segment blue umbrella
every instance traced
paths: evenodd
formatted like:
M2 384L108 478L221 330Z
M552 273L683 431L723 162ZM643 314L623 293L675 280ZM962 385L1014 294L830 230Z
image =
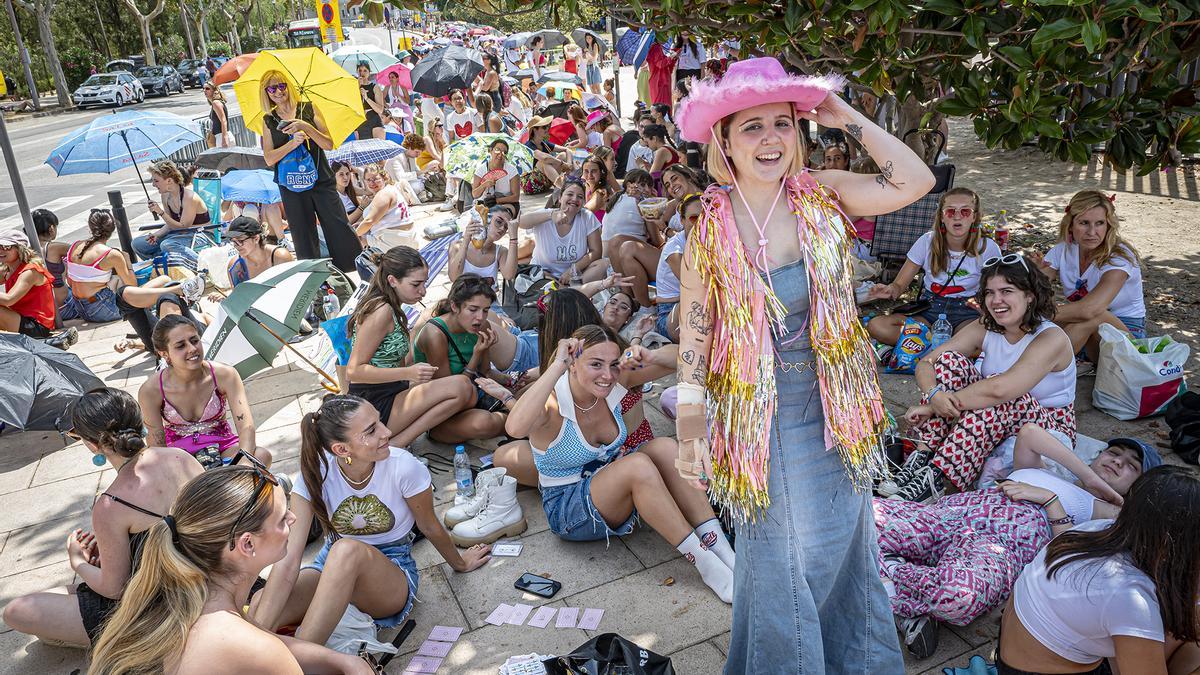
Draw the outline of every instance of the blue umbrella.
M59 176L90 173L110 173L131 166L137 170L138 160L149 161L164 158L194 142L203 140L203 136L197 123L177 115L160 111L135 110L116 112L102 116L68 134L45 161ZM139 169L138 176L148 200L149 195Z
M617 41L616 50L621 62L625 64L632 64L635 68L640 67L647 57L649 50L655 39L655 32L642 29L637 32L628 31Z
M326 153L329 162L344 161L356 167L387 160L402 154L404 150L399 144L391 140L370 138L345 143L339 147Z
M503 41L502 46L506 49L516 49L525 45L528 41L532 34L528 32L518 32L509 36Z
M265 170L234 170L224 175L221 180L221 196L222 200L247 202L263 204L281 203L281 198L278 186L271 171Z

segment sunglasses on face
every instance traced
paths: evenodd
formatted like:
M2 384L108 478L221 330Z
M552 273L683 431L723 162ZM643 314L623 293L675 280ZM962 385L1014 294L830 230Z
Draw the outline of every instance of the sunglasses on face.
M965 219L972 218L974 214L974 209L970 207L964 207L956 210L954 207L948 207L942 210L945 218L952 219L956 218L956 216Z
M228 240L234 245L239 247L246 244L250 239L250 237L244 236L240 236L238 237L232 237Z
M997 265L1014 265L1019 264L1024 268L1026 272L1030 272L1023 255L1013 253L1002 256L988 258L983 263L982 268L987 269Z
M254 470L256 482L256 488L253 495L231 527L229 538L229 550L234 550L236 537L240 523L247 517L265 490L272 486L280 486L279 481L259 459L239 448L230 465L236 464L243 458L248 461L248 466Z
M275 84L267 85L264 90L269 94L274 94L283 92L287 91L287 83L277 83Z

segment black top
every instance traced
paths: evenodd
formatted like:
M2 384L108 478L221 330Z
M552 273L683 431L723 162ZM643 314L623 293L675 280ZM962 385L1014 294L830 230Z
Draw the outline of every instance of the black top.
M209 224L211 219L207 206L205 206L203 212L197 212L193 221L189 227L198 227ZM167 207L167 212L174 220L178 221L181 219L183 208L182 202L185 197L185 188L180 186L179 196L180 206L180 211L176 212Z
M382 121L378 113L364 101L363 108L364 106L365 121L362 126L369 128L373 128L378 126L382 126ZM371 100L375 100L375 95L378 85L373 82L366 84L360 82L359 87L363 97Z
M640 140L640 133L635 129L625 133L618 147L615 158L615 174L617 178L623 179L625 175L629 154L634 144Z
M305 142L305 147L311 155L317 167L318 175L317 185L332 185L334 181L334 176L323 150L314 140L310 139ZM283 133L277 129L280 119L274 111L265 115L263 119L264 129L269 130L274 148L278 148L288 143L291 139L290 135ZM298 116L301 120L315 125L311 104L299 104L298 109ZM276 183L282 185L279 177L279 166L278 161L274 168L274 176Z
M221 133L221 125L220 118L215 109L215 102L210 103L210 132L215 135L219 135Z

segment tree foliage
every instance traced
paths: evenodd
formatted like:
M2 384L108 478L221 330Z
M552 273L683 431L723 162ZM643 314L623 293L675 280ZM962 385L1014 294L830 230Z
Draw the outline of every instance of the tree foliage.
M629 0L622 8L648 26L670 34L684 29L711 39L740 38L744 54L776 54L804 73L842 72L856 87L894 96L920 111L923 122L933 113L969 117L979 137L990 147L1014 148L1031 141L1052 157L1086 164L1095 147L1103 146L1105 160L1119 169L1135 168L1141 173L1179 163L1181 154L1200 153L1200 109L1187 67L1200 56L1200 4L1194 1L1084 0L734 0ZM570 11L579 0L533 0L532 5ZM529 2L505 0L510 8L531 6Z

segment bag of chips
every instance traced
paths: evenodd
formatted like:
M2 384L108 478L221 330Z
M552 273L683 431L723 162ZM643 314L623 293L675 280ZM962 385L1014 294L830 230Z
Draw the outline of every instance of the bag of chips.
M914 374L917 362L924 353L929 350L932 343L931 336L931 328L924 323L911 317L906 317L905 322L902 327L898 343L892 352L884 369L884 373Z

